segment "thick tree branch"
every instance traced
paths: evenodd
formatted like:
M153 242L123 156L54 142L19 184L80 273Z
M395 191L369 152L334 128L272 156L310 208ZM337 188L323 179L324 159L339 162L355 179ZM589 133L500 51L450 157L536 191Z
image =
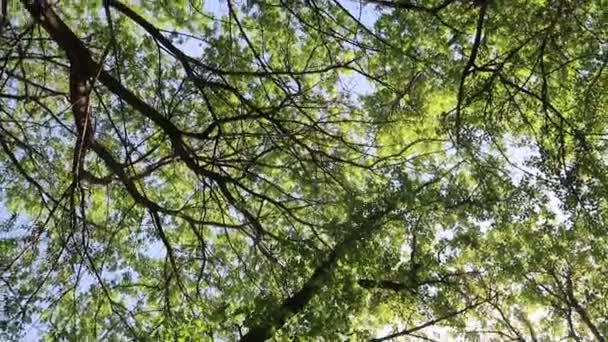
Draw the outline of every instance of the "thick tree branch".
M576 297L574 291L574 285L572 279L572 272L568 270L568 274L565 276L566 280L566 290L565 290L569 304L573 307L574 311L579 315L584 323L587 327L592 333L596 340L600 342L605 342L606 338L602 334L599 329L594 323L590 315L584 307L580 303Z
M57 15L51 7L43 0L32 1L22 0L22 2L35 19L39 22L52 38L68 56L71 59L77 59L81 63L81 67L89 73L89 75L94 75L99 71L99 81L113 93L122 99L143 115L161 127L166 134L168 134L177 148L184 149L184 143L182 140L184 133L168 119L121 84L106 71L103 70L103 66L93 60L91 53L84 44L74 33Z
M475 62L480 48L486 14L488 3L488 1L483 1L480 7L477 22L476 31L470 55L464 68L461 76L458 90L456 112L455 122L456 132L456 142L460 143L461 116L461 112L464 100L464 87L467 76L474 71Z
M374 4L377 5L396 9L417 11L430 13L435 14L448 6L456 0L447 0L438 5L434 7L428 7L422 6L412 2L396 0L365 0L366 3Z
M238 341L245 342L263 341L272 337L275 331L284 326L291 317L301 312L310 301L321 289L326 284L338 261L351 247L364 239L377 230L382 224L385 216L395 208L393 203L385 209L377 212L371 215L362 222L352 228L352 232L349 236L345 237L341 243L337 244L334 248L316 268L311 276L297 292L292 296L288 298L271 314L267 317L255 319L258 323L257 325L250 327L249 331Z

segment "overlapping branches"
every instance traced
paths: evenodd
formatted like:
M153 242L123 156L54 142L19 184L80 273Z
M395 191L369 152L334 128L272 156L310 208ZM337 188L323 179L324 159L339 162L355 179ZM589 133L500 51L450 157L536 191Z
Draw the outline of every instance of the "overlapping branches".
M491 322L488 334L521 339L538 337L525 312L504 310L510 302L550 303L567 325L570 337L603 339L597 300L582 297L583 282L575 270L597 262L573 258L568 272L545 268L532 251L565 255L564 247L583 254L590 234L603 228L602 163L604 121L584 112L599 112L606 98L592 93L605 79L605 39L592 5L575 8L567 4L527 4L518 12L523 24L506 15L511 5L493 1L328 1L224 1L213 16L192 4L192 14L175 5L130 7L126 1L110 0L86 16L64 3L22 0L19 8L0 7L0 167L7 170L0 199L32 223L27 229L6 229L23 241L2 259L1 280L16 305L9 310L9 320L40 319L55 336L92 337L231 339L253 341L304 334L386 340L402 336L425 338L427 329L439 325L463 329L463 319ZM69 114L68 81L70 62L76 61L91 84L89 100L95 135L83 153L74 154L79 125ZM526 141L538 155L524 156L532 170L516 163L505 141ZM572 220L562 225L551 223L550 204L543 203L553 190ZM540 231L545 228L566 236L567 246L554 247ZM400 325L405 319L409 325L390 334L377 334L391 324ZM535 289L539 300L534 302L513 288ZM370 330L356 328L364 316L376 317L379 322L365 321ZM514 257L525 259L520 273L511 264ZM76 168L68 167L72 154L81 156ZM348 80L360 82L354 89L341 88ZM342 313L321 309L326 302ZM515 169L524 174L518 181L512 174ZM515 240L520 231L528 240ZM580 46L563 41L562 34Z

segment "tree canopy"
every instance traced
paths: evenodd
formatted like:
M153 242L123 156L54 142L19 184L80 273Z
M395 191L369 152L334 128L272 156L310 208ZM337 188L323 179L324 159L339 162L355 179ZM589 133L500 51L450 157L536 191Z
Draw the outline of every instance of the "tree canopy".
M604 0L246 0L103 1L1 0L0 29L0 340L63 340L290 341L437 340L440 335L452 338L533 341L605 341L608 334L608 159L608 3Z

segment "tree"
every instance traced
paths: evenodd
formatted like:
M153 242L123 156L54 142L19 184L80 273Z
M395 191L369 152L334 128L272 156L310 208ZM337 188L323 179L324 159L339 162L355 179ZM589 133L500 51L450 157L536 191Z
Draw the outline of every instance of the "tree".
M0 131L1 203L13 217L1 225L0 293L5 300L1 337L15 340L36 327L36 338L78 340L292 340L385 340L406 337L430 339L440 331L470 339L483 336L507 340L575 339L604 341L608 333L608 298L604 284L606 192L605 166L606 52L608 13L600 1L347 1L331 0L190 2L186 1L129 3L116 0L78 3L26 0L2 3L0 58Z

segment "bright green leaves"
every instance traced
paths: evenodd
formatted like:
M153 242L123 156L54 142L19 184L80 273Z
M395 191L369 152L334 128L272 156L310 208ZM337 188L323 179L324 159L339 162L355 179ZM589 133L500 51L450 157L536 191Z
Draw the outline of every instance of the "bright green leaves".
M409 329L430 339L437 331L466 332L471 340L483 330L514 339L596 338L606 332L605 239L606 203L606 132L605 13L599 2L493 1L433 1L422 6L412 2L360 3L365 11L356 14L354 3L331 1L187 1L131 3L133 11L156 29L136 22L113 6L111 24L99 3L52 5L98 61L108 46L103 76L95 80L90 109L94 120L96 145L87 150L81 178L73 175L74 121L67 101L69 62L58 41L61 34L25 27L16 18L31 17L28 11L11 7L16 17L2 34L0 48L0 123L2 204L31 222L21 228L9 220L0 232L0 258L3 268L1 290L13 319L0 327L4 335L14 337L29 319L40 319L48 339L147 339L187 341L237 340L255 329L277 340L364 340ZM167 40L153 38L157 29Z

